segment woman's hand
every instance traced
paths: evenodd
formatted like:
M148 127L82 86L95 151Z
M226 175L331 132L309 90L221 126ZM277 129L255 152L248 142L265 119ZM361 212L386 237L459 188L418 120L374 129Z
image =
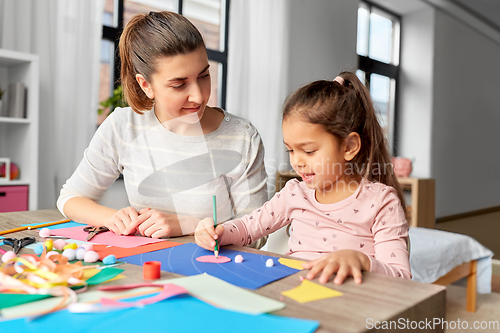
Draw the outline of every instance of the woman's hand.
M144 208L139 213L137 217L129 224L128 224L124 234L126 235L135 233L137 231L142 235L148 237L156 238L181 236L183 235L179 220L177 215L150 208Z
M214 220L211 218L205 218L199 222L194 234L196 242L199 246L208 250L213 251L216 244L215 240L220 238L224 232L224 228L222 225L218 225L214 230Z
M353 276L355 283L360 284L362 281L362 271L370 271L370 261L367 255L361 252L354 250L337 250L322 257L303 264L301 265L306 269L312 270L306 276L307 279L314 279L318 273L322 272L319 278L319 283L326 283L333 273L337 273L333 281L334 283L339 285L342 284L347 276Z
M140 213L136 209L132 207L127 207L117 211L106 221L105 226L117 235L127 234L129 233L125 233L128 226L138 217Z

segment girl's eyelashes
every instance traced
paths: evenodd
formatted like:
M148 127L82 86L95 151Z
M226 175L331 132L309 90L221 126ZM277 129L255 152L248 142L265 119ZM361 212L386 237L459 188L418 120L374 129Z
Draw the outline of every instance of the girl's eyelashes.
M317 151L306 151L304 152L308 155L311 155L315 153Z
M286 149L285 152L288 153L293 153L293 150L289 149Z

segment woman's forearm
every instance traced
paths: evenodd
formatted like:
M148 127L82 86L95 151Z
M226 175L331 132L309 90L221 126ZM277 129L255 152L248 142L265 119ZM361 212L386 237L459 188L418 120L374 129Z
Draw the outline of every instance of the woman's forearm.
M103 206L88 198L82 197L73 197L67 201L64 205L64 214L69 218L76 222L88 224L98 226L104 226L107 220L117 212L117 210L107 207Z

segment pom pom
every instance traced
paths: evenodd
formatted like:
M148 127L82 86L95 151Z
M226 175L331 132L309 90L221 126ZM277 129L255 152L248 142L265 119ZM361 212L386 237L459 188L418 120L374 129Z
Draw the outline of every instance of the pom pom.
M46 258L50 258L50 257L55 255L59 255L59 253L55 251L51 251L46 254Z
M45 246L48 252L53 250L53 241L50 239L49 239L44 242L44 246Z
M84 243L79 246L83 248L87 251L93 250L93 244L91 243Z
M45 238L50 237L51 235L51 230L48 228L42 228L39 232L39 236Z
M63 251L64 247L68 244L63 239L59 239L53 242L53 247L58 250L61 251Z
M244 259L242 255L238 254L237 256L236 254L235 261L237 263L242 263Z
M79 247L76 251L76 259L79 260L83 260L86 252L88 251L84 248L82 247Z
M17 255L12 251L7 251L2 257L2 261L5 263L11 260L12 259L17 257Z
M269 258L266 262L266 267L270 267L274 266L274 262L273 259Z
M93 251L87 251L84 256L84 261L90 263L95 262L99 260L99 254L97 252Z
M103 258L102 262L106 265L110 265L115 264L117 260L115 256L116 255L109 255L104 258Z
M35 254L40 255L43 253L44 249L43 245L39 244L35 246L34 250Z
M76 250L78 246L77 245L76 243L70 243L66 245L62 248L65 249L63 250L70 249Z
M62 253L62 255L66 257L70 261L75 260L76 256L76 252L75 250L71 248L66 248Z

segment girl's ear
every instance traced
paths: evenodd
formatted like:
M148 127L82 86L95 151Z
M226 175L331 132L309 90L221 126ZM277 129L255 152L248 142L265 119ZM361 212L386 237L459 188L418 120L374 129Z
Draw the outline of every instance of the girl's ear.
M344 159L347 161L351 161L359 152L361 148L361 139L358 133L354 132L351 132L344 140Z
M141 88L148 98L153 99L154 99L154 93L151 87L151 86L142 75L143 74L136 74L136 79L139 84Z

